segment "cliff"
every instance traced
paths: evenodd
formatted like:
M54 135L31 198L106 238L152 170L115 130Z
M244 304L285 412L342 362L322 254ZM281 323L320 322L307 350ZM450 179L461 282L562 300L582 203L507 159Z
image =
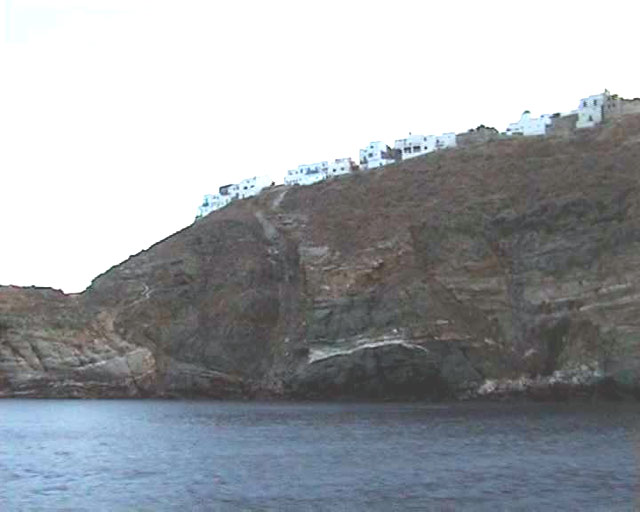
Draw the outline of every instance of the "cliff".
M363 172L308 187L275 187L252 199L235 202L104 273L83 294L68 296L51 289L0 287L0 396L165 396L339 398L433 398L498 396L520 394L537 397L626 393L640 391L640 116L630 115L602 127L563 138L518 138L434 153L376 171Z

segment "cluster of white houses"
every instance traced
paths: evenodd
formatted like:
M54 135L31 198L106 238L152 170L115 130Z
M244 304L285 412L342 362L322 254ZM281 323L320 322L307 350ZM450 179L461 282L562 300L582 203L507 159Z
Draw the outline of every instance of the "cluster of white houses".
M439 136L426 136L409 134L408 138L396 140L393 148L380 141L371 142L366 148L360 150L360 161L358 166L351 158L342 158L310 164L301 164L295 169L289 170L284 178L284 185L309 185L358 170L370 170L399 161L423 155L436 150L456 146L456 133L447 133ZM198 210L197 218L203 217L212 211L222 208L234 200L249 197L256 195L264 188L273 184L268 176L257 176L243 180L238 184L227 185L219 188L218 194L207 194Z
M431 135L427 136L409 134L408 138L396 140L394 146L397 152L401 155L401 159L404 160L449 147L454 147L457 145L456 134L452 132L436 136ZM362 150L361 152L361 161L362 159Z
M247 198L257 195L261 190L270 185L273 184L271 180L268 176L257 176L242 180L240 183L221 186L218 194L209 194L205 195L202 205L198 209L197 219L213 211L222 208L234 200Z
M547 114L543 114L538 118L532 118L528 110L524 111L519 121L509 125L506 130L506 135L522 135L526 136L541 135L547 134L549 127L553 125L554 119L568 117L576 116L574 128L578 129L592 127L602 122L603 118L615 111L617 105L620 99L611 95L606 91L603 93L594 95L581 99L579 104L578 109L565 113L559 113L551 115Z
M510 124L502 135L492 128L481 127L463 134L447 133L438 136L432 135L427 136L410 134L407 138L396 140L393 148L380 141L371 142L367 147L360 150L358 166L349 158L343 158L311 164L298 165L297 169L288 171L284 179L284 185L308 185L357 170L369 170L443 149L504 137L556 134L594 126L609 118L631 113L640 113L640 99L626 100L606 92L581 99L577 109L567 113L546 114L534 119L528 110L523 113L519 121ZM220 187L218 194L209 194L204 196L203 204L199 207L198 218L225 206L235 199L240 199L256 195L264 188L274 184L268 176L257 176L243 180L239 183Z
M309 185L326 179L332 177L348 173L356 169L354 162L349 158L336 159L332 162L324 161L312 164L305 164L299 165L296 169L288 171L284 179L285 185Z

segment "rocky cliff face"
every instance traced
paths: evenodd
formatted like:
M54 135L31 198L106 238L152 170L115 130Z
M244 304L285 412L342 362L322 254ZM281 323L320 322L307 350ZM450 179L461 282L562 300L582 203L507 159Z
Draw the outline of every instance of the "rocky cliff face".
M113 328L113 319L108 311L101 311L94 315L87 314L79 296L66 296L61 292L49 289L4 287L0 289L0 396L76 397L139 396L147 392L149 383L153 381L156 370L153 354L150 350L130 343L119 337Z
M493 141L483 145L439 152L378 171L361 173L308 187L276 188L218 211L99 276L84 294L69 296L47 289L0 288L0 396L140 396L426 398L499 396L521 394L539 397L640 390L640 186L640 116L628 116L615 123L565 139L535 138Z

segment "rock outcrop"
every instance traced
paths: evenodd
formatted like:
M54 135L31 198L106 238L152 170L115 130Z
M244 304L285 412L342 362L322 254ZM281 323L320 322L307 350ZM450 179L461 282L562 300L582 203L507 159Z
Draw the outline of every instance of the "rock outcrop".
M75 397L143 396L152 393L156 370L155 361L151 350L126 342L113 330L112 319L106 310L94 315L89 315L83 307L79 296L67 296L59 291L41 288L22 289L14 287L0 288L0 396Z
M640 116L627 116L613 123L566 138L526 138L490 141L484 145L442 151L376 171L363 172L308 187L274 187L256 198L233 203L104 273L82 294L69 296L49 289L0 287L0 396L167 396L420 399L528 396L536 398L626 394L640 389Z

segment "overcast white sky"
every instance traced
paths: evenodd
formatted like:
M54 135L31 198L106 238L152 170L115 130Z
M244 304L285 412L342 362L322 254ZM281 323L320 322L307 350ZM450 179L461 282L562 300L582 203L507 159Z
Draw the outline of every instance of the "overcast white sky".
M411 133L463 132L482 123L503 130L527 108L535 115L575 109L580 97L601 92L605 87L626 97L640 96L638 63L640 2L509 1L505 2L350 1L72 0L0 0L0 284L53 286L68 292L82 291L97 274L191 223L204 194L215 192L220 185L267 173L280 183L287 170L299 164L350 156L357 160L358 150L372 140L394 141Z

